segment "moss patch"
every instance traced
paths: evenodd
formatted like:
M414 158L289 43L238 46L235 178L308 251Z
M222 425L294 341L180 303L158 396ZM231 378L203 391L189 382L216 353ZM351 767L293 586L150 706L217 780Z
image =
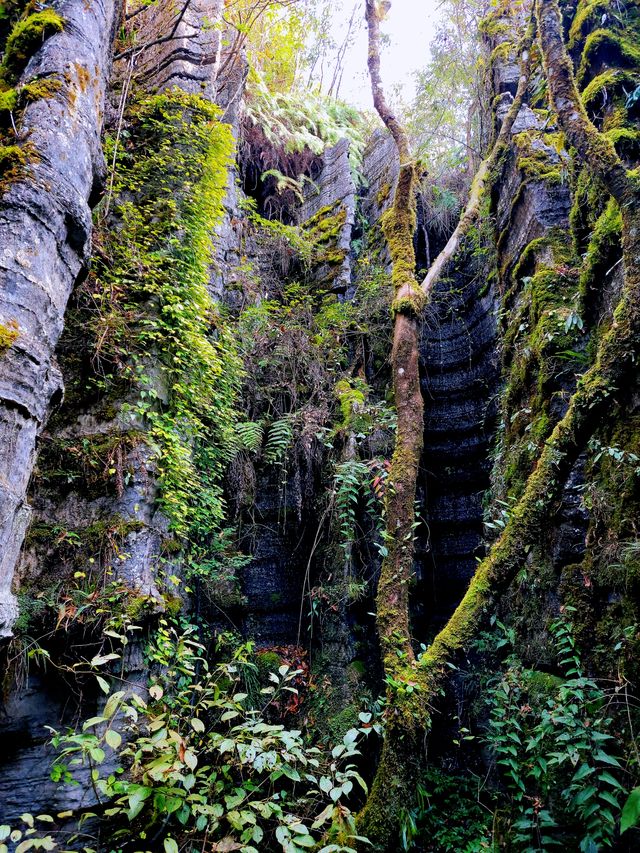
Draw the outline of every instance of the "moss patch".
M19 336L19 329L17 323L14 321L10 321L6 324L0 323L0 355L4 355L8 350L12 346Z
M16 75L26 64L29 59L47 37L63 30L64 22L60 15L49 7L41 11L36 12L18 21L7 38L4 56L0 70L0 76Z

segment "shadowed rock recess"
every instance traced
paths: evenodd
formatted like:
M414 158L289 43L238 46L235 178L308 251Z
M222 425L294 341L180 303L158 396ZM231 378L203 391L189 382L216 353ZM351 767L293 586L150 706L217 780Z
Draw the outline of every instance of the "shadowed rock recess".
M296 3L117 0L12 1L0 5L0 847L45 837L44 850L149 851L374 851L638 850L640 834L623 803L639 783L640 569L640 398L635 343L626 343L619 361L633 365L618 382L595 381L607 409L556 462L543 456L563 432L564 420L618 330L629 331L623 301L634 280L626 212L610 195L600 166L569 145L550 98L539 35L523 56L531 9L501 0L486 8L475 45L479 59L468 137L480 159L503 139L479 190L466 165L419 169L415 211L416 288L452 236L458 215L478 190L477 209L422 304L392 294L394 198L411 163L400 164L393 136L345 104L290 85L299 65L272 45L294 38ZM640 10L635 0L537 1L540 20L555 20L600 159L613 158L636 193L640 143ZM391 348L397 316L420 329L419 361L424 417L411 581L388 599L398 612L408 587L410 633L388 637L379 626L391 534L385 529L396 435ZM527 531L529 514L537 521L507 582L477 589L471 639L459 609L482 561L508 559L510 524ZM415 734L406 791L401 758L384 764L383 728ZM525 502L535 478L555 469L544 514ZM392 830L371 806L387 783L399 803ZM4 827L29 829L30 816L45 815L36 833L10 838ZM378 835L371 847L355 839L362 825ZM431 674L428 648L446 649ZM375 767L391 768L382 787ZM419 705L436 684L436 700ZM388 671L389 647L399 668Z

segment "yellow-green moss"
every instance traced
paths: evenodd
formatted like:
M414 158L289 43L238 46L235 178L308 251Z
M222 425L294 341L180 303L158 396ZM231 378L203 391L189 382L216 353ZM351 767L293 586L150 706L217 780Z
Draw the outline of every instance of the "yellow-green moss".
M20 98L26 103L31 103L41 99L45 99L53 97L62 88L63 84L61 80L49 77L36 80L26 84L20 89Z
M404 315L419 317L424 309L427 301L427 297L421 289L417 287L411 291L410 295L406 295L400 298L395 298L392 303L392 314L406 314Z
M512 26L508 20L505 20L504 13L504 8L495 8L481 20L479 24L479 29L481 33L492 39L502 35L510 34L512 31Z
M580 171L574 184L573 201L569 216L569 220L574 248L577 255L583 254L586 250L591 233L607 202L608 194L601 181L595 177L589 165L585 165Z
M381 216L381 224L392 263L392 281L396 291L408 285L413 286L418 290L415 274L416 261L413 241L416 225L415 191L417 184L417 172L415 164L404 164L400 171L394 204ZM421 296L412 294L409 298L409 309L412 313L418 305ZM410 200L407 204L398 205L396 200L406 198ZM396 300L396 314L402 309Z
M339 200L332 205L327 206L318 211L315 215L301 225L303 234L312 246L311 257L311 263L318 266L323 265L338 267L343 263L348 253L347 248L341 248L338 244L342 235L347 219L347 212Z
M48 36L63 30L64 23L62 17L50 7L43 10L36 12L18 21L7 38L4 56L0 70L0 74L4 75L8 73L15 74L22 68L37 49Z
M595 2L584 2L580 3L571 24L568 43L569 50L573 51L580 46L584 38L593 29L601 24L602 16L610 11L611 4L610 0L595 0Z
M621 250L620 244L622 225L622 219L619 208L615 200L611 198L597 222L590 240L580 275L579 286L582 299L587 301L591 289L601 290L603 284L601 276L605 274L605 266L610 265L613 252Z
M550 412L562 408L553 404L555 394L560 393L559 376L576 371L575 352L581 348L580 321L576 296L577 272L574 268L573 248L563 228L555 228L528 244L510 274L504 271L508 283L503 303L514 307L503 316L504 337L503 346L505 367L508 371L502 403L504 434L501 450L501 481L505 496L517 497L522 493L533 466L553 428Z
M591 106L598 96L604 93L608 102L612 100L615 96L622 94L629 89L629 87L635 88L638 83L638 75L629 71L623 69L609 68L594 77L581 94L582 99L585 107Z
M545 133L538 131L525 131L515 135L513 139L517 149L517 166L523 173L527 180L544 181L551 184L564 182L566 175L566 167L563 158L564 135L560 133Z
M626 36L606 29L597 29L589 34L585 42L580 65L576 78L576 83L580 87L588 80L599 56L607 52L607 65L618 65L622 67L636 68L640 66L640 49L634 41Z
M19 336L19 331L18 326L13 320L6 324L0 323L0 355L4 355L13 344Z
M379 208L383 207L386 202L389 198L391 193L391 184L388 182L384 182L379 190L376 195L376 200Z
M15 88L11 88L0 93L0 112L14 111L16 109L18 101L18 93Z
M492 51L490 58L490 64L492 65L499 61L504 61L515 60L517 53L517 48L512 41L506 40L497 45Z
M631 161L637 161L640 157L640 130L624 127L616 127L606 132L606 134L613 144L619 156L623 159Z
M12 168L25 165L27 161L27 153L24 148L17 145L0 145L0 173L3 173Z

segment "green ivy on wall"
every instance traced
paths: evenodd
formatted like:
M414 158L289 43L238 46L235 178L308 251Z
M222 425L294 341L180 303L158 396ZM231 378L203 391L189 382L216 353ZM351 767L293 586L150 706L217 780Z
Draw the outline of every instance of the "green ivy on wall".
M228 167L235 147L230 127L219 120L219 108L200 97L177 90L137 99L131 107L119 147L109 141L107 151L115 166L110 195L113 199L107 227L101 230L95 271L97 312L96 340L100 341L100 359L118 368L107 378L112 384L124 379L136 390L126 409L134 424L144 426L159 486L159 503L177 537L190 543L190 566L194 570L205 549L205 538L222 524L224 513L221 482L229 455L242 367L230 331L208 291L214 231L222 218Z

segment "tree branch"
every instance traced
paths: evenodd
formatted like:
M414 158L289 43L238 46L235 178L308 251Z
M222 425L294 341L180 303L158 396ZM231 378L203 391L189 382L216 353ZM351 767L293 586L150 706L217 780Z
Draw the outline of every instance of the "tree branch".
M488 156L482 161L471 185L470 196L465 209L453 233L447 243L430 268L422 284L422 289L426 297L430 293L446 267L456 254L462 240L477 220L480 209L480 204L487 187L487 183L492 177L507 147L513 126L522 105L529 81L530 71L530 53L535 31L533 15L521 46L521 71L516 94Z
M167 36L158 38L138 46L133 46L118 54L114 58L114 62L119 61L133 54L140 53L154 46L174 40L178 29L191 3L191 0L186 0L175 21L171 31ZM197 32L183 37L190 38L197 37Z

